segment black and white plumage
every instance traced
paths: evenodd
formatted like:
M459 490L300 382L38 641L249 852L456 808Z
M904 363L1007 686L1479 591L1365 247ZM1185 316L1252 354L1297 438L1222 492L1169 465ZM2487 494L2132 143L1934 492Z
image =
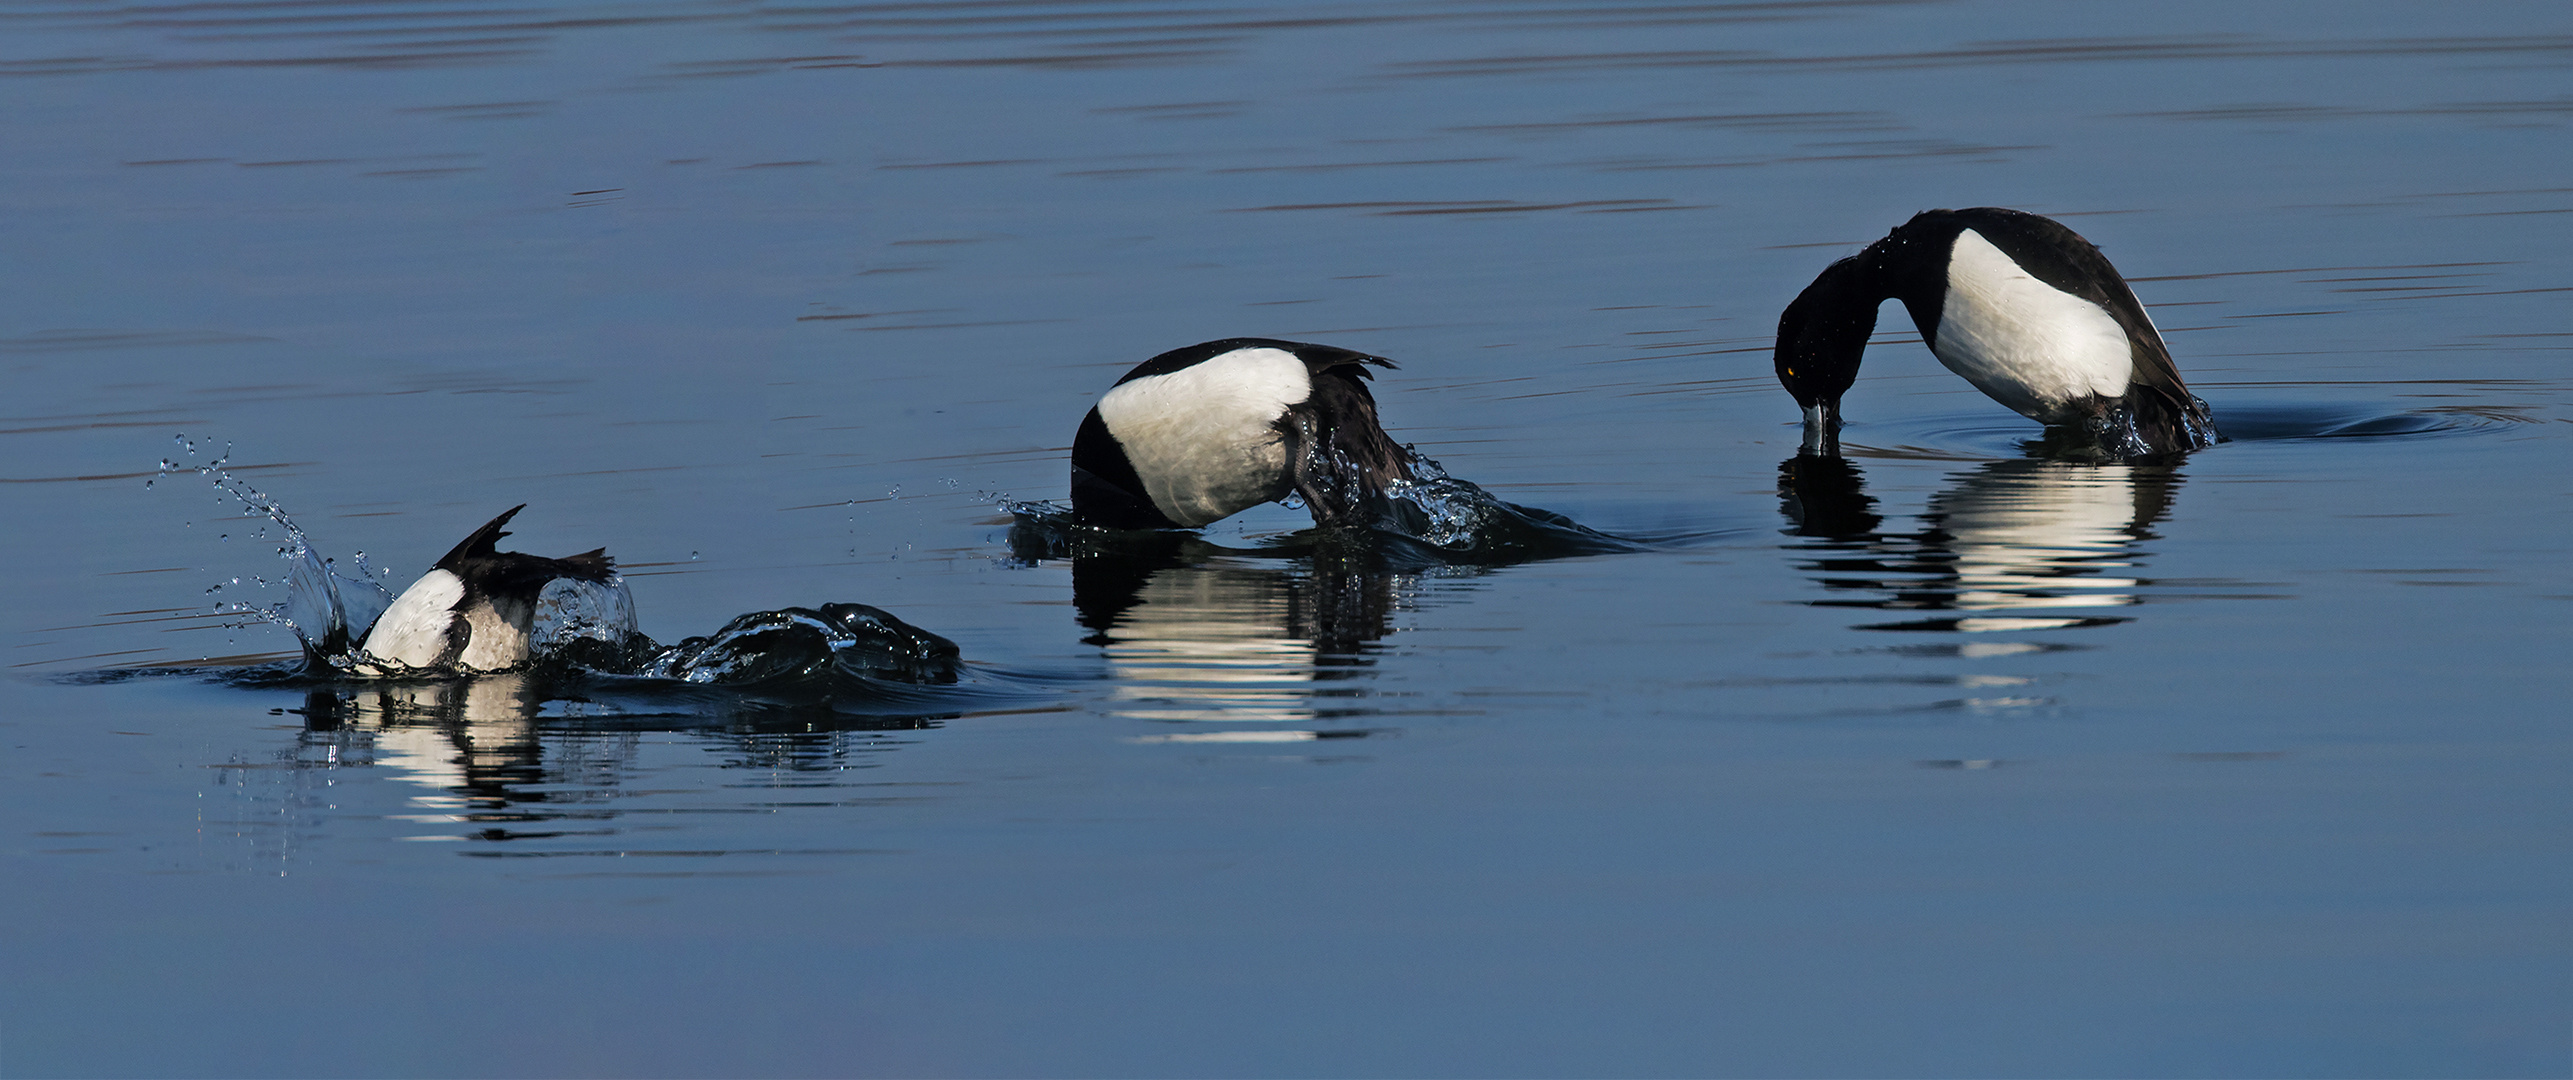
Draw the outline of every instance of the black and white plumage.
M1394 481L1413 479L1412 456L1382 431L1367 384L1371 367L1393 368L1390 360L1335 347L1259 338L1231 338L1165 352L1129 371L1091 409L1076 434L1070 463L1074 512L1089 524L1118 529L1194 528L1293 493L1302 497L1319 525L1364 521L1364 507Z
M525 663L530 657L530 635L539 598L548 584L560 578L606 584L617 578L613 560L601 549L557 559L495 550L497 540L510 534L502 529L525 504L500 514L459 543L392 603L369 632L360 650L361 664L392 673L424 671L485 672L505 670Z
M1827 435L1840 425L1840 399L1854 381L1881 302L1901 299L1931 351L1943 364L2000 403L2043 424L2086 433L2100 448L2121 457L2200 449L2220 439L2204 402L2189 392L2144 308L2106 256L2074 231L2045 216L1987 207L1923 212L1864 250L1825 269L1780 316L1774 358L1779 380L1805 409L1808 427Z

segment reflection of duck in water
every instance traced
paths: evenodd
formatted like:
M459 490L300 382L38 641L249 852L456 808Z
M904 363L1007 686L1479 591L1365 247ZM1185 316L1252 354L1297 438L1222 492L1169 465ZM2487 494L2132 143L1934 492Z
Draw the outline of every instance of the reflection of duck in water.
M939 720L923 716L851 715L823 706L790 707L746 702L717 713L627 712L574 695L536 675L514 672L435 681L347 681L306 690L302 742L328 747L334 764L368 763L391 778L423 789L407 801L429 814L409 820L467 823L478 826L464 838L489 841L538 839L561 834L560 822L617 817L607 804L631 769L649 731L699 733L734 766L770 771L847 768L850 754L900 745L869 733L935 728Z
M1388 634L1409 577L1325 552L1287 564L1261 563L1191 538L1173 536L1161 543L1076 554L1072 568L1076 612L1115 673L1119 715L1153 720L1284 722L1315 720L1339 712L1316 699L1338 696L1321 685L1351 678L1367 669L1374 642Z
M349 688L318 688L308 691L303 715L308 733L360 734L371 749L373 766L428 791L409 800L415 806L470 814L456 819L494 823L517 819L486 816L517 804L548 802L549 779L537 724L543 696L532 692L526 676L512 673L434 682L369 682Z
M1978 632L2039 630L2112 624L2127 620L2090 612L2138 604L2137 547L2168 509L2180 476L2168 466L2083 464L2033 459L1996 460L1953 475L1945 489L1930 498L1916 533L1885 533L1856 464L1834 456L1802 455L1780 465L1780 497L1790 534L1813 538L1804 548L1820 556L1805 565L1827 589L1877 596L1816 601L1816 605L1943 614L1860 629Z
M1935 357L1993 399L2043 424L2078 434L2083 449L2120 458L2194 450L2220 439L2204 403L2188 391L2150 317L2106 256L2072 230L2039 215L1990 207L1923 212L1858 254L1828 266L1780 316L1774 358L1778 378L1805 410L1810 446L1832 437L1840 425L1840 400L1854 381L1881 302L1899 298Z
M585 583L617 594L630 618L631 602L611 558L601 549L556 559L496 550L496 541L511 534L502 529L525 504L500 514L459 543L395 600L370 629L360 650L362 668L374 674L425 671L476 673L510 670L528 662L540 601L560 582L571 588Z

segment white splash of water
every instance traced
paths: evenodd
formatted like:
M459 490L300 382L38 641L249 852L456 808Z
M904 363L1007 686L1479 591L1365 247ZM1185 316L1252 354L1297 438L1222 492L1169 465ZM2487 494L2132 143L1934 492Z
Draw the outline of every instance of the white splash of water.
M561 577L545 584L538 598L530 635L530 653L541 658L578 641L594 641L620 647L639 634L633 597L621 575L612 575L603 583Z
M227 443L223 453L199 464L163 458L151 483L175 473L194 472L241 506L240 516L264 519L282 532L286 542L276 550L288 566L282 582L286 593L284 600L264 604L253 601L226 601L218 606L221 611L254 621L284 625L294 632L308 655L343 667L355 642L391 602L392 597L358 555L359 576L342 576L335 561L319 556L306 534L277 501L228 470L231 448ZM175 440L187 458L197 456L199 446L182 433ZM249 580L262 590L272 584L266 577L254 576ZM213 592L243 583L238 577L207 590ZM266 538L265 525L254 535Z

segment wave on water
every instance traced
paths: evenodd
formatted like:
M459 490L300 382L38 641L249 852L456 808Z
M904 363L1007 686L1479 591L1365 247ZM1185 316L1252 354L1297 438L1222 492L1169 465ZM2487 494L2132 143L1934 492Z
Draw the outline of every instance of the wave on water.
M1450 476L1435 460L1414 454L1412 467L1418 479L1394 480L1369 508L1371 530L1411 544L1424 545L1442 558L1464 562L1503 562L1645 550L1654 544L1594 530L1558 513L1507 502L1464 480Z
M2292 403L2260 403L2233 405L2219 418L2228 440L2245 442L2295 440L2437 438L2492 433L2539 421L2534 409L2494 405L2446 406L2398 410L2380 408Z
M530 662L507 673L513 698L538 709L548 702L574 702L583 715L706 716L789 708L873 715L946 715L1031 691L1020 678L966 664L954 642L866 604L830 603L747 613L710 634L664 645L639 632L633 598L621 575L600 583L558 578L543 588L530 632ZM386 682L463 683L473 679L448 670L414 669L366 655L359 645L394 598L361 552L351 559L359 574L343 574L277 501L228 472L228 452L200 465L164 460L155 483L174 473L194 472L240 503L243 515L264 521L255 536L283 538L277 555L288 566L275 582L263 577L225 581L209 591L283 584L285 597L273 603L225 601L219 610L250 622L283 626L301 644L301 659L232 668L170 666L110 669L72 676L84 682L112 682L148 676L186 674L248 687L299 687L328 696L332 687L352 690Z

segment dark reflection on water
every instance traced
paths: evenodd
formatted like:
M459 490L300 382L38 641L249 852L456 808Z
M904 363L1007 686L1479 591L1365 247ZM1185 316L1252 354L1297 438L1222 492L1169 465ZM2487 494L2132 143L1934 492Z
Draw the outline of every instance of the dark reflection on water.
M1856 462L1836 456L1801 454L1779 464L1780 509L1811 558L1799 565L1835 596L1812 604L1922 616L1856 625L1865 630L1985 633L2094 627L2129 622L2132 616L2105 614L2140 603L2142 543L2156 538L2150 527L2168 513L2182 474L2168 465L2093 465L2037 459L1996 460L1952 474L1921 515L1917 531L1887 530Z
M300 657L253 666L141 667L77 673L61 681L95 685L157 679L204 679L248 690L300 690L302 723L292 747L259 764L237 760L218 771L274 781L252 799L272 812L313 811L314 791L330 787L343 769L362 768L415 788L399 821L434 824L438 830L405 839L495 842L619 836L625 830L609 822L634 814L733 814L787 806L854 805L850 799L743 800L707 788L846 788L833 774L873 765L872 757L905 744L888 733L932 729L960 715L1047 705L1052 679L964 665L946 641L859 604L745 614L711 638L690 638L665 651L637 634L624 650L598 640L576 640L522 670L469 677L358 679ZM690 785L713 803L670 807L668 790L628 791L636 777L668 768L640 762L647 742L697 743L718 758L712 768L765 774L746 782ZM510 856L844 853L822 850L687 848L621 841L612 849L513 851ZM647 654L663 654L650 675L617 674Z
M1109 714L1152 721L1288 723L1322 721L1376 713L1362 680L1372 676L1381 639L1393 632L1395 612L1417 604L1428 578L1476 576L1487 569L1396 561L1362 538L1325 533L1303 534L1279 549L1234 549L1183 533L1115 534L1066 545L1040 523L1022 522L1011 538L1022 559L1069 559L1077 620L1111 669ZM1247 733L1167 736L1174 741L1261 741L1277 735Z
M723 716L640 716L598 707L537 675L518 673L433 682L340 683L308 687L293 748L278 755L281 767L324 775L342 768L363 768L416 787L400 820L438 826L423 838L502 842L620 836L614 821L634 813L666 814L673 810L647 804L651 792L631 792L646 735L683 733L716 757L716 768L766 774L766 787L842 788L832 774L875 765L874 757L906 744L888 733L937 728L945 717L920 715L854 715L822 707L739 708ZM712 855L731 852L636 844L600 850L519 852L523 855L589 854ZM692 812L740 812L769 803L738 799Z
M1137 608L1149 605L1198 607L1247 613L1286 636L1309 640L1318 656L1351 661L1389 631L1397 573L1367 566L1341 552L1318 552L1288 568L1225 561L1226 549L1175 533L1140 537L1131 544L1082 552L1073 562L1074 600L1081 624L1095 632L1085 642L1104 645L1114 640L1116 627L1131 623ZM1181 588L1174 583L1202 577L1210 586Z

